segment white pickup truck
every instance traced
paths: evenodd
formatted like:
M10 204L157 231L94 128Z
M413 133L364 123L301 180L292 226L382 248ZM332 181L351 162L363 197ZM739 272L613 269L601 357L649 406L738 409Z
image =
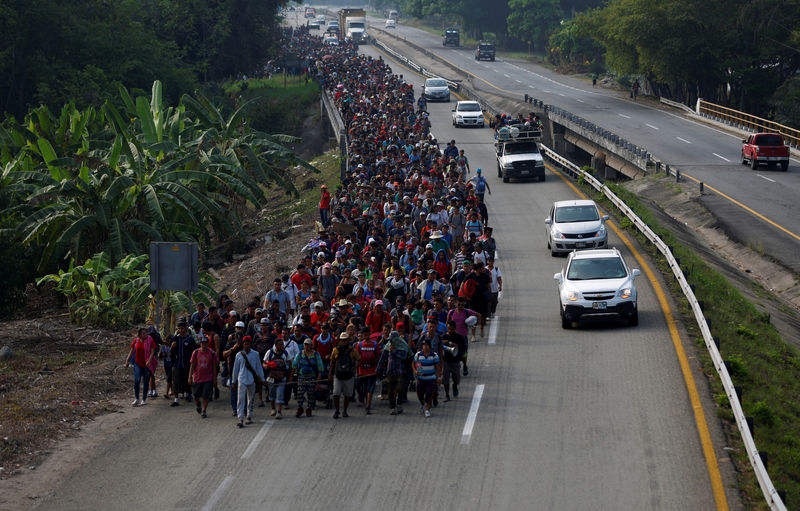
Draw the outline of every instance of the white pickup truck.
M544 161L538 147L538 141L541 140L542 133L540 129L529 126L519 125L501 127L497 133L497 139L495 143L497 158L497 167L498 177L507 183L511 178L522 179L531 179L535 178L540 181L545 181L545 170Z

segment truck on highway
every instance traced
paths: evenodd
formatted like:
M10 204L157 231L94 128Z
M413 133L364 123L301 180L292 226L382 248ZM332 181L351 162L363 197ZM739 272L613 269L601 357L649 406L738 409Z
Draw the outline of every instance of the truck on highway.
M459 30L454 27L450 27L445 29L442 38L442 42L443 46L451 46L460 47L460 39Z
M316 12L315 8L311 7L307 7L305 8L304 17L307 18L315 18L316 16Z
M475 51L475 60L486 60L495 61L495 46L494 42L488 41L481 41Z
M766 164L770 166L780 164L782 171L787 171L789 162L790 152L789 148L784 142L782 135L778 133L756 133L743 140L742 151L741 156L742 160L742 164L750 164L751 168L755 170L759 164Z
M497 131L497 141L495 142L498 177L507 183L511 178L522 179L536 179L540 181L545 181L545 172L544 161L537 144L541 140L542 134L541 128L519 124L517 125L504 126Z
M343 38L351 40L358 45L366 41L366 13L363 9L357 8L343 8L338 11L339 31Z

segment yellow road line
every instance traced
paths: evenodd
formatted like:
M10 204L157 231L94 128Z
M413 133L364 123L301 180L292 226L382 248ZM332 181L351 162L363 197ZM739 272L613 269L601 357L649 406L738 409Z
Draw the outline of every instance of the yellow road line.
M760 219L791 236L800 241L800 235L797 234L787 229L742 203L726 194L711 186L704 182L704 187L709 189L740 207ZM686 177L700 184L700 180L688 174L681 172L681 175Z
M698 393L696 383L678 332L675 319L665 294L653 271L625 233L610 220L608 224L621 239L634 256L646 275L655 292L666 321L688 393L704 455L716 504L716 510L725 511L729 509L720 471L710 434ZM560 172L548 165L549 169L558 176L581 198L589 198Z

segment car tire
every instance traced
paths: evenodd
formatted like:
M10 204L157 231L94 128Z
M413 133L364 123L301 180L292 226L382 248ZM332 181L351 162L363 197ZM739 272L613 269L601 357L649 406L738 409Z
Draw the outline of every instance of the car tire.
M503 177L502 173L501 168L498 163L497 170L497 176L498 178L502 178Z
M742 150L741 159L741 163L742 165L746 165L748 164L747 159L746 159L743 151Z
M510 180L510 178L505 176L503 176L502 180L504 183L508 183Z
M638 326L639 322L638 315L638 309L635 309L633 313L628 319L628 326L635 327L633 326Z
M750 165L752 170L756 170L758 167L758 162L754 155L751 158Z
M788 171L789 162L787 161L783 161L785 162L781 162L781 171L785 172Z
M541 175L539 180L540 182L544 182L546 179L545 175Z
M561 323L562 329L563 329L567 330L572 329L573 325L571 321L569 321L563 312L564 311L560 311L561 319Z

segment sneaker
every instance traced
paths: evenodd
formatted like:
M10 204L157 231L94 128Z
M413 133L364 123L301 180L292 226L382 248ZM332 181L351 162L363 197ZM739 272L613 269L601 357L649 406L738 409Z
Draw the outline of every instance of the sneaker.
M140 406L144 406L148 404L147 403L146 399L144 399L140 402Z
M232 416L235 417L238 415L237 411L235 410L233 411L232 412Z
M453 389L453 395L454 397L458 397L459 394L458 385L454 384Z
M431 413L430 410L425 410L424 415L426 418L430 418L431 417Z
M282 419L282 415L280 411L278 411L275 415L276 420L278 420Z
M173 401L170 405L170 407L175 407L179 406L179 402L177 400Z
M296 418L298 418L302 417L303 413L303 409L302 408L298 408L296 412Z
M367 415L371 415L371 410L368 406L366 409L365 407L365 414Z
M469 371L468 368L464 368L463 371L463 376L467 376L469 375Z
M397 415L398 413L396 408L392 408L390 412L390 415Z
M137 399L135 399L131 404L132 407L138 407L140 405L140 401Z
M247 417L247 420L246 418L245 424L249 424L248 425L253 423L252 417Z
M273 409L271 410L269 415L272 416L276 416L276 411L277 410Z
M339 419L340 415L340 412L337 410L336 410L333 415L333 419Z
M449 402L451 399L449 395L446 395L445 400L444 398L444 402Z
M158 393L155 389L153 392L152 390L152 396L150 397L158 397Z
M206 411L204 411L201 413L201 417L204 419L207 418L207 414Z
M239 428L243 428L244 426L242 422L243 421L237 421L237 427Z
M310 409L306 409L306 416L308 417L312 417L312 410L309 408Z
M343 411L342 416L344 418L348 418L349 416L347 412L348 411Z
M202 409L200 404L197 404L196 409L196 411L199 415L202 411Z
M397 414L402 414L403 410L402 407L398 406L397 407Z

